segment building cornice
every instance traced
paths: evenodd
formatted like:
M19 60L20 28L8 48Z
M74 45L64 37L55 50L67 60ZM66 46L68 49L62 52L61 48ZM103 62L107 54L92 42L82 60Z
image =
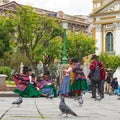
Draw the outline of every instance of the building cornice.
M104 21L94 22L94 24L106 24L115 23L117 23L115 22L120 23L120 20L107 20L109 21Z
M95 15L100 11L105 8L117 0L111 0L109 1L108 1L97 9L90 14L90 16L94 16Z
M97 16L109 15L113 14L120 13L120 10L116 10L118 11L114 11L103 13L94 14L94 17Z

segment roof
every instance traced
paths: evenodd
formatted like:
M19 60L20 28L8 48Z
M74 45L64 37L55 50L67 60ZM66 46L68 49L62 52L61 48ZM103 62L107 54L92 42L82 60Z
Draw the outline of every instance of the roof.
M91 13L90 12L90 16L93 16L97 14L97 13L105 8L116 1L120 1L120 0L110 0L106 2L104 2L106 3L101 6L97 8L99 9L97 9Z
M69 21L70 23L74 23L80 25L78 24L85 26L89 26L90 23L87 21L87 19L80 17L70 15L64 14L61 10L61 14L62 12L63 14L62 18L61 16L59 16L60 11L56 12L42 9L38 8L35 8L34 6L35 11L39 14L44 14L42 13L47 14L49 14L51 16L56 17L60 19ZM17 6L18 7L27 6L27 5L18 4L17 2L13 1L11 2L9 2L2 5L0 5L0 10L4 11L2 10L6 11L7 10L16 11Z

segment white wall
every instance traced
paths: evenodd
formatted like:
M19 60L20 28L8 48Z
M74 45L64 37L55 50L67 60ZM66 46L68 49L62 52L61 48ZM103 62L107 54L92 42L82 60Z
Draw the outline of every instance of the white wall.
M115 49L116 55L120 55L120 29L116 29L115 34Z
M97 25L96 28L96 46L97 48L96 53L97 55L101 53L102 49L102 38L101 25Z

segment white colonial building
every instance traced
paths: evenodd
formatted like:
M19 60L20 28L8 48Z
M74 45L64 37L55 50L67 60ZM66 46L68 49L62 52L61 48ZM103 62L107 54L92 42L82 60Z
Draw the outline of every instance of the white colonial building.
M94 22L95 28L94 34L97 41L96 42L96 47L98 48L96 52L98 54L100 54L102 51L118 55L120 55L120 45L119 47L120 40L120 0L93 0L93 12L89 15L93 18Z
M98 48L95 53L99 55L103 50L103 52L107 52L111 54L120 55L120 0L93 0L93 11L90 15L93 19L95 27L94 32L94 36L96 39L96 47ZM118 69L117 69L114 75L114 77L117 77L120 85L120 70Z

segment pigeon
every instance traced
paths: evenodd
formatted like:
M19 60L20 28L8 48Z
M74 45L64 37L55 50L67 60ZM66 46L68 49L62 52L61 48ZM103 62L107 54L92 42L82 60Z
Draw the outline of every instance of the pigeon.
M66 114L66 118L68 115L69 114L70 114L77 117L77 114L76 113L71 110L73 109L70 109L68 105L66 105L64 97L62 95L61 100L59 106L59 108L62 113L62 114Z
M81 105L82 106L84 102L83 97L82 99L82 95L81 95L78 97L77 98L79 105Z
M21 96L17 98L18 99L11 104L15 104L18 105L19 108L19 106L23 101L22 97Z

